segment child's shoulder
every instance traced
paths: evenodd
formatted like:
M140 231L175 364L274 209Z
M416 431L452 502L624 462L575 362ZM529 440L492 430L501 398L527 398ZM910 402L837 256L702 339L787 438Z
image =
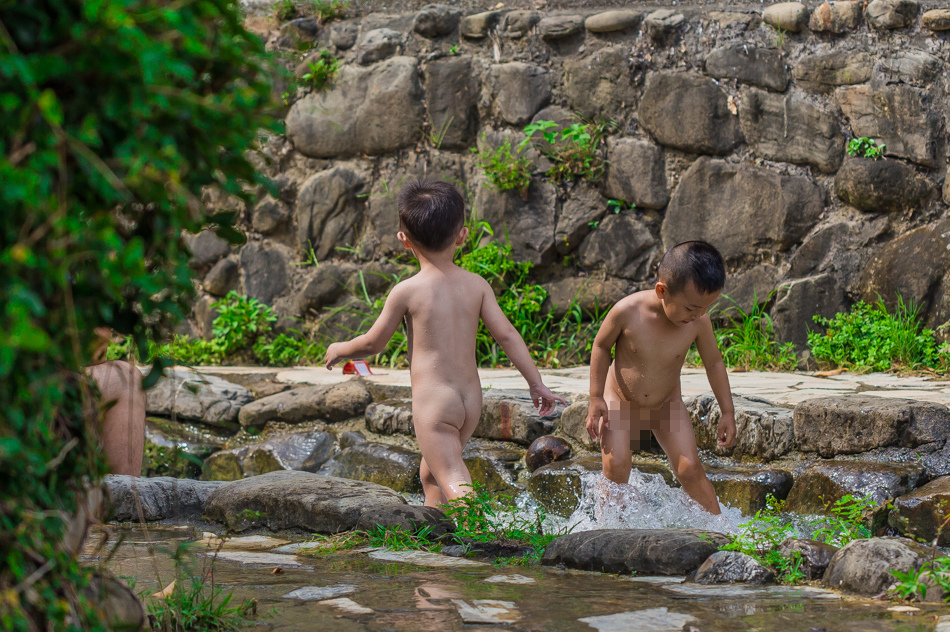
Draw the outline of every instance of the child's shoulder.
M642 290L626 296L620 300L609 310L619 315L636 313L646 309L647 304L648 294L653 290Z

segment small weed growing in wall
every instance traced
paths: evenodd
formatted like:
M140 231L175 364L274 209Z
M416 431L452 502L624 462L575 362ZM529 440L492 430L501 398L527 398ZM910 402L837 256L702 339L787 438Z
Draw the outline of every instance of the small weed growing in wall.
M516 191L525 199L531 183L531 173L534 168L533 163L521 155L521 147L513 153L510 141L506 141L494 150L473 148L471 151L479 157L479 165L484 172L489 182L499 191Z
M331 21L344 19L346 10L349 4L348 0L341 1L337 0L328 1L326 0L311 0L309 6L311 14L319 18L321 23L326 23Z
M319 92L328 89L332 84L338 73L339 67L339 62L332 54L329 50L322 49L316 59L308 63L309 71L300 78L303 85Z
M442 120L442 121L439 125L431 128L428 134L429 141L434 148L440 149L453 122L454 118L452 115Z
M590 121L582 120L565 127L558 133L558 124L553 121L541 120L524 127L526 138L519 146L519 152L532 143L554 164L546 174L553 182L560 183L582 178L591 183L599 182L605 173L606 161L602 155L601 146L607 133L616 127L615 122L604 120Z
M852 138L847 145L847 154L854 156L861 156L875 160L882 157L886 148L886 144L877 145L875 140L867 137Z
M282 22L291 20L299 16L300 12L298 4L296 0L279 0L273 4L274 15L277 19Z
M621 199L610 199L607 203L608 210L614 214L619 214L625 210L635 210L637 207L635 203L626 201Z

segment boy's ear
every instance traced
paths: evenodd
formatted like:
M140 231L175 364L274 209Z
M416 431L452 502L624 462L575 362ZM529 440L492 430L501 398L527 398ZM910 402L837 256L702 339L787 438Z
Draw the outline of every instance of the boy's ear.
M660 281L655 284L655 291L658 298L662 300L668 297L670 293L667 284L664 282Z
M407 249L412 250L413 246L408 237L402 230L397 233L397 240Z
M469 234L469 230L468 227L463 226L459 233L455 242L455 246L459 246L463 245Z

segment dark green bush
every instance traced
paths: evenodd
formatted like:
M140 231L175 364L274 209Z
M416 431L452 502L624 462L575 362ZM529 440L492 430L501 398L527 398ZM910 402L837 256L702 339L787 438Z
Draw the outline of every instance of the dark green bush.
M270 78L275 72L265 60L263 44L243 28L237 5L224 0L182 2L122 0L0 0L0 402L0 628L6 630L103 629L101 618L79 595L90 574L60 546L68 515L87 485L97 483L104 471L95 422L83 416L83 404L96 396L81 375L97 343L94 327L106 326L129 336L140 352L147 352L149 340L162 340L190 309L193 285L182 235L212 224L223 238L239 240L230 215L209 216L199 197L207 186L248 199L248 184L259 181L246 153L256 145L257 130L269 124Z

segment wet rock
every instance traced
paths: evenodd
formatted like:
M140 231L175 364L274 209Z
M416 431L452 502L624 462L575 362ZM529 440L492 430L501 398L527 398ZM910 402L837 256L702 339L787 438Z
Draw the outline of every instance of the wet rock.
M233 430L238 429L237 422L240 409L253 400L252 394L245 388L217 377L203 375L188 369L169 370L151 389L146 391L146 414L185 420L197 421L209 426Z
M562 564L569 568L590 571L623 574L664 575L684 575L696 569L722 545L728 542L728 537L713 532L693 530L654 529L625 529L621 530L597 530L572 533L555 539L546 549L541 564L549 566Z
M281 295L290 285L289 259L281 248L272 246L265 242L254 242L246 245L241 249L241 267L243 271L243 281L246 295L267 304L272 304L275 298Z
M571 192L564 202L555 227L555 244L557 251L561 254L568 254L574 250L585 236L592 230L592 223L597 224L607 211L606 202L595 187L587 184L578 184Z
M769 494L781 500L786 498L793 485L793 475L786 470L770 468L728 467L706 467L706 473L715 490L720 502L725 505L740 509L743 515L749 516L766 507L766 498Z
M745 83L780 92L784 91L788 84L788 73L781 51L751 46L747 44L734 44L717 48L710 52L705 61L706 72L712 77L721 78L733 78Z
M828 508L847 494L861 498L867 498L880 503L904 494L913 489L923 480L924 472L922 466L907 464L891 464L871 462L831 460L818 462L797 475L786 502L786 511L802 514L829 514Z
M211 269L205 277L202 283L203 289L210 294L220 297L226 295L230 290L234 289L239 276L239 265L234 259L221 259Z
M323 420L330 422L337 422L363 415L372 399L364 384L358 380L353 379L345 382L324 386L312 386L299 388L258 400L242 408L239 418L241 425L247 427L259 427L270 421L279 421L287 423L299 423L304 421Z
M388 58L396 54L403 42L403 35L399 32L385 27L368 31L363 36L357 48L357 62L363 65L369 65Z
M714 553L697 569L694 581L699 584L707 584L740 583L757 585L774 583L775 579L774 573L749 555L735 551L719 551Z
M85 599L95 610L99 617L99 622L105 625L106 629L130 632L136 632L144 629L147 621L146 611L142 602L132 589L124 582L100 571L95 571L90 579L89 584L82 589L82 593Z
M768 264L761 264L746 271L733 276L727 276L723 297L729 298L720 302L723 309L728 309L734 306L748 313L756 306L767 302L771 293L777 286L783 275L781 268ZM801 247L796 252L796 256Z
M393 58L368 68L349 65L342 66L337 80L329 90L311 93L294 103L286 119L287 136L297 150L310 157L327 158L367 154L374 155L392 152L413 144L419 137L424 115L423 92L419 80L418 63L415 58L402 56ZM386 120L385 127L378 124L380 120Z
M223 484L208 498L205 512L209 519L224 523L237 532L261 526L274 530L299 529L317 533L336 533L354 528L365 511L386 507L407 505L405 500L395 491L377 484L295 471L281 471Z
M422 485L419 476L419 468L421 464L421 455L405 448L372 442L367 442L354 445L345 449L323 466L320 473L325 475L380 484L399 492L417 493L422 491Z
M914 0L871 0L864 11L868 25L872 28L886 30L903 28L911 25L915 20L920 8L918 3Z
M504 16L502 29L507 36L511 38L518 38L523 37L528 34L535 25L539 22L541 18L539 13L535 11L523 10L514 10L506 13Z
M174 478L198 478L202 469L193 460L202 460L219 449L224 445L226 438L201 429L168 419L149 417L146 421L144 453L142 475L147 477L162 476L170 476Z
M923 547L905 538L882 537L884 538L859 539L853 541L838 551L831 560L822 580L824 585L835 589L867 596L877 596L886 593L899 582L891 571L906 572L920 569L930 553Z
M369 531L377 527L396 529L415 534L428 527L432 527L426 539L433 541L440 539L445 535L456 532L455 524L440 510L434 507L427 507L410 505L384 507L377 509L369 509L362 514L357 522L356 529L365 531Z
M797 94L778 95L755 89L742 89L740 96L740 122L743 135L756 153L771 160L812 165L825 173L834 173L840 165L844 154L844 140L834 113L814 105L802 96Z
M553 262L556 254L554 234L555 228L556 191L552 183L533 181L528 191L527 201L523 200L516 192L500 192L489 186L480 186L476 195L476 206L478 210L479 218L489 222L495 230L495 239L499 241L511 240L513 258L518 261L528 261L535 265L544 266Z
M513 125L525 125L551 99L551 83L547 70L542 67L521 62L509 62L509 63L493 65L490 69L494 83L494 97L496 111L503 120Z
M466 450L463 454L463 461L471 476L473 483L479 483L487 493L495 495L499 494L516 495L520 490L512 484L512 476L504 464L492 455L479 454L476 450Z
M769 169L735 164L703 156L696 160L683 176L668 206L661 232L665 249L688 239L704 239L716 246L727 260L734 260L753 250L767 248L783 251L800 242L820 216L823 206L823 192L806 177L781 175Z
M633 28L638 26L643 17L641 13L633 10L612 10L588 16L585 21L584 24L588 31L595 33L602 33L613 32Z
M886 57L876 60L872 72L872 85L882 86L892 84L908 84L923 88L927 88L945 70L945 63L939 58L923 51L910 50L898 53L891 57Z
M950 9L935 9L924 12L921 18L921 27L934 31L943 31L950 30Z
M495 27L502 14L497 11L487 11L462 18L459 29L462 36L473 39L480 39L485 37L491 29Z
M639 107L639 122L659 144L694 153L721 155L729 153L740 140L738 120L729 110L725 93L710 79L696 73L664 71L654 74L648 79Z
M639 207L653 209L663 208L669 202L663 152L660 147L648 142L632 139L609 139L608 144L608 169L605 190L607 197L634 203Z
M629 293L627 284L619 280L593 276L591 277L568 277L552 283L542 285L549 294L542 305L542 311L553 313L555 318L560 318L567 314L573 303L579 308L583 314L590 316L596 313L603 313Z
M297 225L297 238L302 248L313 248L318 259L323 260L333 253L338 245L355 243L355 227L362 213L362 201L356 196L363 190L364 181L361 175L344 166L339 166L314 174L304 182L298 195L295 210Z
M207 266L230 254L230 246L228 242L218 237L214 231L210 230L204 230L195 235L186 237L185 242L192 255L190 262L191 266L198 268Z
M876 87L863 85L838 88L835 95L844 115L850 122L854 137L868 137L886 145L886 155L902 157L927 167L934 168L936 137L934 114L930 111L928 95L925 91L908 85L891 85Z
M652 272L651 263L656 259L658 243L647 224L634 213L623 212L619 214L608 213L597 228L592 231L585 239L578 250L579 261L582 265L592 269L601 268L609 275L629 279L646 280ZM626 295L626 288L617 285L617 289L607 295L595 295L599 300L598 306L602 311Z
M592 439L586 429L586 420L589 410L589 400L585 397L570 404L562 413L557 426L559 432L584 448L600 451L599 439Z
M566 38L579 33L583 28L584 21L582 17L577 15L567 15L563 16L549 16L542 18L538 24L538 30L543 40L556 40Z
M341 434L338 439L338 445L341 450L345 449L351 446L366 442L367 440L361 432L357 431L349 431Z
M305 601L321 601L347 594L350 594L359 590L358 586L343 584L335 584L335 585L315 587L312 586L302 587L282 596L282 598L289 599L297 599Z
M825 2L818 6L811 15L809 22L809 29L814 32L823 32L837 34L847 33L858 28L861 22L863 2L856 1L841 1Z
M807 56L801 59L797 65L792 68L792 75L794 79L808 89L823 93L831 91L837 86L865 83L870 79L873 60L867 52L845 52L841 51Z
M800 352L807 349L807 334L817 328L813 320L816 315L826 318L831 318L837 313L845 310L849 304L840 279L833 273L812 276L783 283L778 289L775 305L771 313L777 340L794 343L796 351Z
M550 435L545 435L533 441L529 447L526 455L525 460L529 470L533 472L542 466L558 461L570 459L571 455L571 448L569 443L563 439Z
M594 52L588 56L575 59L569 59L564 61L564 80L562 88L572 108L589 117L600 115L625 119L629 105L637 102L639 91L634 88L627 67L627 53L621 46L611 46Z
M280 470L297 470L316 473L332 456L334 443L334 435L323 431L309 432L278 435L257 443L216 453L206 459L202 473L202 480L230 481Z
M623 612L615 614L586 617L578 620L587 624L599 632L617 632L629 630L636 630L640 632L677 632L690 629L688 624L698 620L693 615L671 612L665 607Z
M685 23L686 19L683 14L670 9L657 9L648 14L643 21L643 26L645 31L652 41L660 45L666 45L679 33L681 26Z
M432 130L446 130L440 147L448 148L468 148L476 136L478 125L478 81L472 65L472 57L461 56L440 59L427 64L425 68L425 92L428 111Z
M930 542L939 536L937 543L940 546L950 546L950 532L941 526L950 514L950 476L944 476L934 480L919 488L894 500L894 509L889 513L888 521L890 525L909 537L919 540Z
M946 440L950 435L950 408L939 404L899 398L884 398L857 394L808 400L797 405L794 414L795 434L799 449L806 452L815 452L824 457L842 454L853 454L900 443L907 447L916 447L922 444Z
M413 25L413 30L424 37L435 38L451 34L458 26L460 19L461 12L447 5L439 4L432 4L424 7L416 14Z
M391 399L370 404L367 408L365 414L367 429L378 434L389 435L397 433L409 435L414 435L414 430L412 419L412 403L410 399Z
M481 417L472 436L483 438L510 441L524 445L528 445L537 438L550 432L553 425L550 420L540 417L529 396L526 391L506 391L498 389L491 389L484 392Z
M169 519L182 519L199 517L204 513L207 499L212 492L223 483L217 482L205 482L188 479L179 479L167 477L141 478L124 475L107 475L104 480L109 509L107 513L109 520L122 522L129 521L138 522L142 517L147 522L151 522Z
M782 542L776 550L784 557L790 559L797 553L801 559L799 570L810 580L816 580L821 578L838 548L829 544L810 540L790 538Z
M795 33L801 32L808 23L808 12L806 8L802 3L796 2L783 2L768 6L763 10L762 21L776 29L780 29L784 31Z
M343 22L334 22L330 28L330 42L339 50L347 50L353 47L356 43L359 31L359 25L354 22L345 21Z

